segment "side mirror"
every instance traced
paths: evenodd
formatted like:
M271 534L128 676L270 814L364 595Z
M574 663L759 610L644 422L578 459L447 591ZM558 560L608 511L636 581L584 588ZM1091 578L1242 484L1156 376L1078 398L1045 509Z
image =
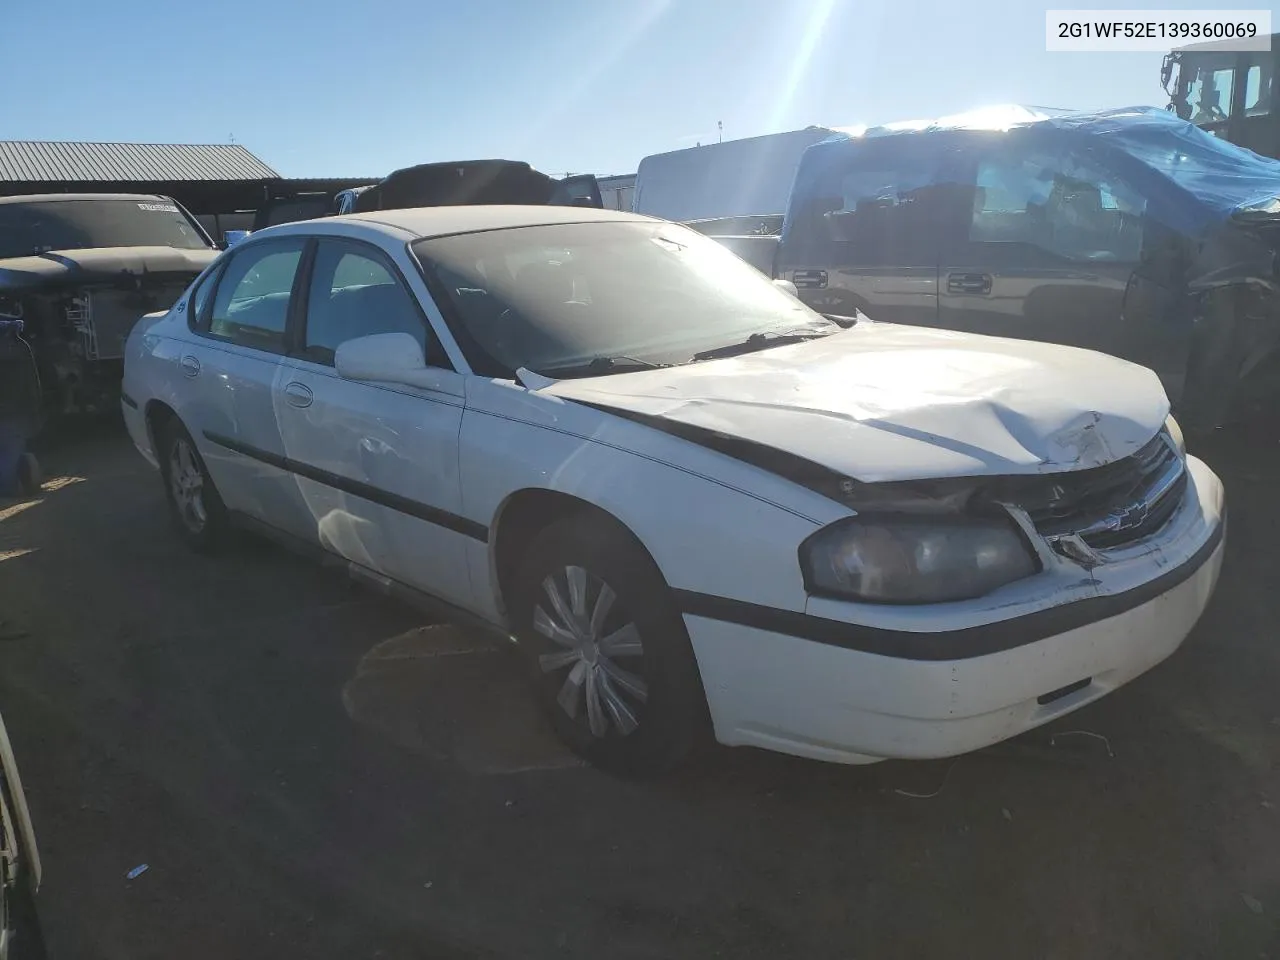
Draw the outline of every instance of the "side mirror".
M224 249L229 248L242 241L250 235L251 231L245 230L228 230L224 232Z
M774 286L794 297L799 297L798 290L794 282L784 279L773 279Z
M395 332L358 337L340 344L335 352L335 367L340 377L351 380L396 383L414 386L424 386L427 372L423 350L415 338L407 333Z

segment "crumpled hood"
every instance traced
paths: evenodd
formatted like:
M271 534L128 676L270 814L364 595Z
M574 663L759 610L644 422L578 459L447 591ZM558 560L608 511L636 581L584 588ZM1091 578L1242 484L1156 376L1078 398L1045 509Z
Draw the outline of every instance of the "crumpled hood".
M169 278L175 276L193 278L219 255L216 249L182 249L166 246L139 246L80 249L47 252L34 256L0 259L0 289L19 290L55 286L71 282L107 282L125 280L134 281L152 276Z
M741 356L651 371L551 382L537 392L669 420L777 448L866 482L965 476L1048 473L1092 468L1133 453L1159 431L1170 409L1159 379L1148 369L1101 354L1063 346L861 321L855 328L820 339Z

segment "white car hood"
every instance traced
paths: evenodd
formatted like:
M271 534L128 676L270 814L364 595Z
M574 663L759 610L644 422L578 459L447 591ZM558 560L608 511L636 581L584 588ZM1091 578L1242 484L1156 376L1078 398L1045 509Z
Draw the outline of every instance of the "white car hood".
M581 379L541 382L540 393L679 422L783 450L865 482L947 477L1045 473L1088 469L1131 454L1157 434L1169 412L1168 400L1156 375L1145 368L1098 353L1056 345L862 321L856 327L824 338L735 357L656 370Z

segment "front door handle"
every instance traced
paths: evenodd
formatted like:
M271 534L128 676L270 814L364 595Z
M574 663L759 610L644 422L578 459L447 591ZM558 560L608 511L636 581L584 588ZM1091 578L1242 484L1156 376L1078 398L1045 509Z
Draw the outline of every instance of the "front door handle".
M947 294L987 294L991 292L993 279L990 274L980 273L950 273L947 277L946 288Z
M197 377L201 371L201 365L199 361L195 356L189 355L183 355L180 360L179 365L184 376L189 379Z
M287 402L294 407L303 408L309 407L313 401L313 391L302 383L294 381L287 384L284 389Z

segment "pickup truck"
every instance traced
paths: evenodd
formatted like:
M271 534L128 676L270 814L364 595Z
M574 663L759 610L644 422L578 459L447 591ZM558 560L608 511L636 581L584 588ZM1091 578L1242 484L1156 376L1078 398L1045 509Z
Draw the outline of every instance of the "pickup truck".
M779 236L745 235L716 238L765 273L794 284L802 300L819 312L1059 343L1098 350L1150 367L1159 375L1181 418L1195 428L1219 426L1239 411L1239 403L1275 394L1280 356L1280 163L1218 139L1165 111L1140 106L1094 114L963 117L834 135L804 151Z

